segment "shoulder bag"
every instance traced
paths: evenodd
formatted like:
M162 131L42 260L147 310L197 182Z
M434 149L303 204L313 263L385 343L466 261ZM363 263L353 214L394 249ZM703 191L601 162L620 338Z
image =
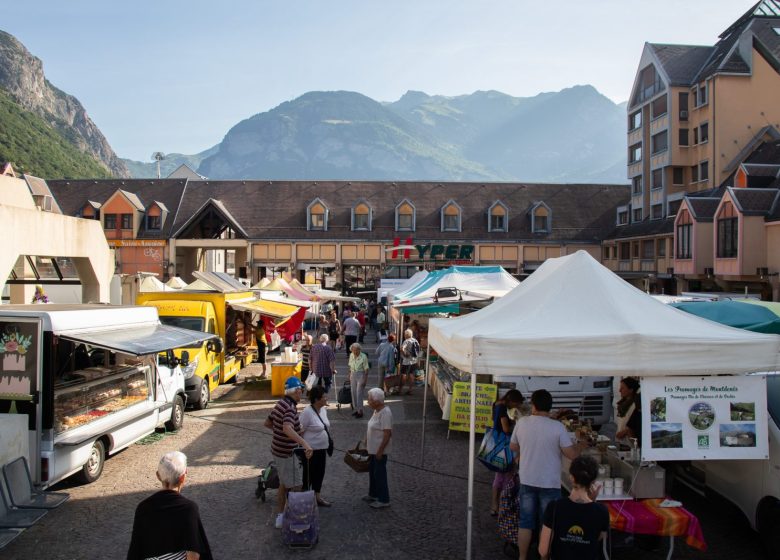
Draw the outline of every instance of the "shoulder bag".
M325 424L317 410L312 405L312 408L320 421L322 423L326 433L328 437L328 445L327 452L328 456L332 456L334 449L334 443L328 429L326 424Z

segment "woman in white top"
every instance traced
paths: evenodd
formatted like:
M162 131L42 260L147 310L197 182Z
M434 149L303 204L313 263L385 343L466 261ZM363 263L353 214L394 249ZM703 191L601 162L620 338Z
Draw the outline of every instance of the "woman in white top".
M392 412L384 403L384 391L379 388L373 388L368 391L368 403L374 412L368 423L366 441L370 467L369 474L369 492L362 500L369 502L371 507L376 509L388 507L390 503L387 475L387 457L391 450L392 424Z
M327 455L332 454L331 439L329 433L330 424L327 415L327 394L322 386L315 385L309 392L310 405L303 410L300 415L300 423L304 440L312 447L313 453L310 460L302 459L303 465L303 486L305 490L311 489L315 491L318 505L322 507L330 507L331 503L321 497L321 490L325 472Z

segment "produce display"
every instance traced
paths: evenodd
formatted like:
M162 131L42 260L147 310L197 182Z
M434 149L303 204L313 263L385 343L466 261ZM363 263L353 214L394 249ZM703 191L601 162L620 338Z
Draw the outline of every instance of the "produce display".
M147 399L148 395L147 374L148 368L132 368L129 373L127 367L119 371L110 369L104 377L76 385L70 384L65 388L58 389L55 384L54 424L55 432L60 433L82 426Z

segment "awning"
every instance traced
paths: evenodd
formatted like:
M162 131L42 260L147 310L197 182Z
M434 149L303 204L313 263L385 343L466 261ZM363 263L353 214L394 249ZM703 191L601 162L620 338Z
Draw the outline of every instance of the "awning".
M61 334L60 338L78 343L82 343L118 352L137 356L157 353L177 348L195 347L210 339L217 338L214 334L158 324L141 327L122 329L102 330L76 334Z
M251 300L239 302L228 302L231 307L237 310L243 311L247 311L276 319L285 319L290 317L298 311L298 306L264 300Z

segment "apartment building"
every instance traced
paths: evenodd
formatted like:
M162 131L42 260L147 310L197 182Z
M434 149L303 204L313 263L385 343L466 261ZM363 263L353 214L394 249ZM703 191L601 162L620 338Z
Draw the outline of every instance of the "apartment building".
M627 109L627 176L631 183L631 198L628 204L618 207L615 230L605 241L602 255L605 264L628 280L654 291L675 291L674 219L686 194L710 190L723 184L761 141L773 139L773 132L780 129L780 0L763 0L755 5L721 34L715 46L672 45L645 43Z

